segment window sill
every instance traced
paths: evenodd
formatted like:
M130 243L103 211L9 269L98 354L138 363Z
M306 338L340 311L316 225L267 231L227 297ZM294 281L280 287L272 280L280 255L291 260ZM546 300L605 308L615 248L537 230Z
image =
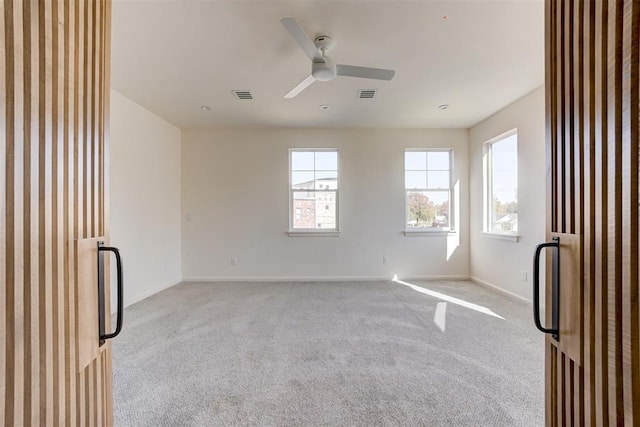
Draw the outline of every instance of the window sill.
M290 230L285 233L290 237L339 237L341 232L336 230L320 231L299 231Z
M425 230L404 230L403 233L405 237L421 237L425 236L432 237L457 235L456 231L450 230L435 230L431 231Z
M500 240L508 241L516 243L519 241L520 235L515 234L497 233L486 232L482 232L482 235L488 238Z

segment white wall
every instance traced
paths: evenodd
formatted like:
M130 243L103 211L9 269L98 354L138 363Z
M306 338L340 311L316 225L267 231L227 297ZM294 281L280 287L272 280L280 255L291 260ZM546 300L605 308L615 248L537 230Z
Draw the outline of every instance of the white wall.
M535 245L544 241L545 235L545 93L543 85L470 129L470 204L472 213L470 217L471 247L471 275L477 281L497 287L526 299L532 300L532 261ZM518 243L493 239L483 234L483 146L485 142L514 128L518 128L518 225L520 237ZM522 281L522 272L527 272L527 281Z
M111 244L120 248L123 260L125 287L125 305L131 304L180 281L182 277L181 266L180 194L181 166L181 130L116 92L111 90L110 164L110 208Z
M185 279L256 278L260 279L343 278L389 278L396 273L401 277L469 276L468 203L468 130L462 130L253 129L236 130L184 131L182 150L183 275ZM405 237L402 232L404 228L404 148L454 148L454 182L459 182L460 233L455 236L421 237ZM340 237L289 237L285 232L288 228L288 148L314 148L331 147L340 149ZM390 264L383 265L382 256L390 256ZM238 265L231 265L230 257L238 257Z

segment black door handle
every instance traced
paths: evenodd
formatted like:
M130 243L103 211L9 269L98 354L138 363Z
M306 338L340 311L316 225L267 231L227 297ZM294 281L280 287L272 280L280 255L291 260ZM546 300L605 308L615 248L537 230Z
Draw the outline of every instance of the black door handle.
M533 312L535 325L542 333L551 334L554 340L559 341L559 329L558 325L559 311L559 237L553 237L552 242L548 242L537 245L534 255L533 276ZM552 297L551 304L552 324L550 328L543 327L540 318L540 305L539 296L540 280L539 263L542 250L549 247L553 248L552 261Z
M104 246L104 242L98 242L98 288L99 310L99 328L100 346L104 344L105 340L114 338L121 332L123 323L123 273L121 256L118 249L114 247ZM105 333L105 297L104 274L104 251L112 252L115 256L116 260L117 278L117 317L115 330L111 333Z

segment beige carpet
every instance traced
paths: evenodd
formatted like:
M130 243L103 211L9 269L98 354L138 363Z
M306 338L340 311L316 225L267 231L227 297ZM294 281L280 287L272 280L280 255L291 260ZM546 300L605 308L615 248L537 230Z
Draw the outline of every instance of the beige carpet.
M113 343L114 367L115 422L117 426L232 426L237 425L288 426L334 425L339 426L543 426L543 337L533 328L529 305L468 282L379 282L185 283L162 292L126 309L124 331Z

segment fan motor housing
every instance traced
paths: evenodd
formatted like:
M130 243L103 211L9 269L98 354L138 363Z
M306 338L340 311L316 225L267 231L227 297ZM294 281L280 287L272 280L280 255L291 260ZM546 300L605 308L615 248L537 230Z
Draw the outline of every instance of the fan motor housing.
M328 81L333 80L336 76L336 65L334 61L326 56L322 58L325 62L315 61L312 64L312 75L316 80L321 81Z
M335 43L333 39L331 37L324 35L323 35L316 37L314 40L314 44L317 49L324 53L329 52L333 47Z

